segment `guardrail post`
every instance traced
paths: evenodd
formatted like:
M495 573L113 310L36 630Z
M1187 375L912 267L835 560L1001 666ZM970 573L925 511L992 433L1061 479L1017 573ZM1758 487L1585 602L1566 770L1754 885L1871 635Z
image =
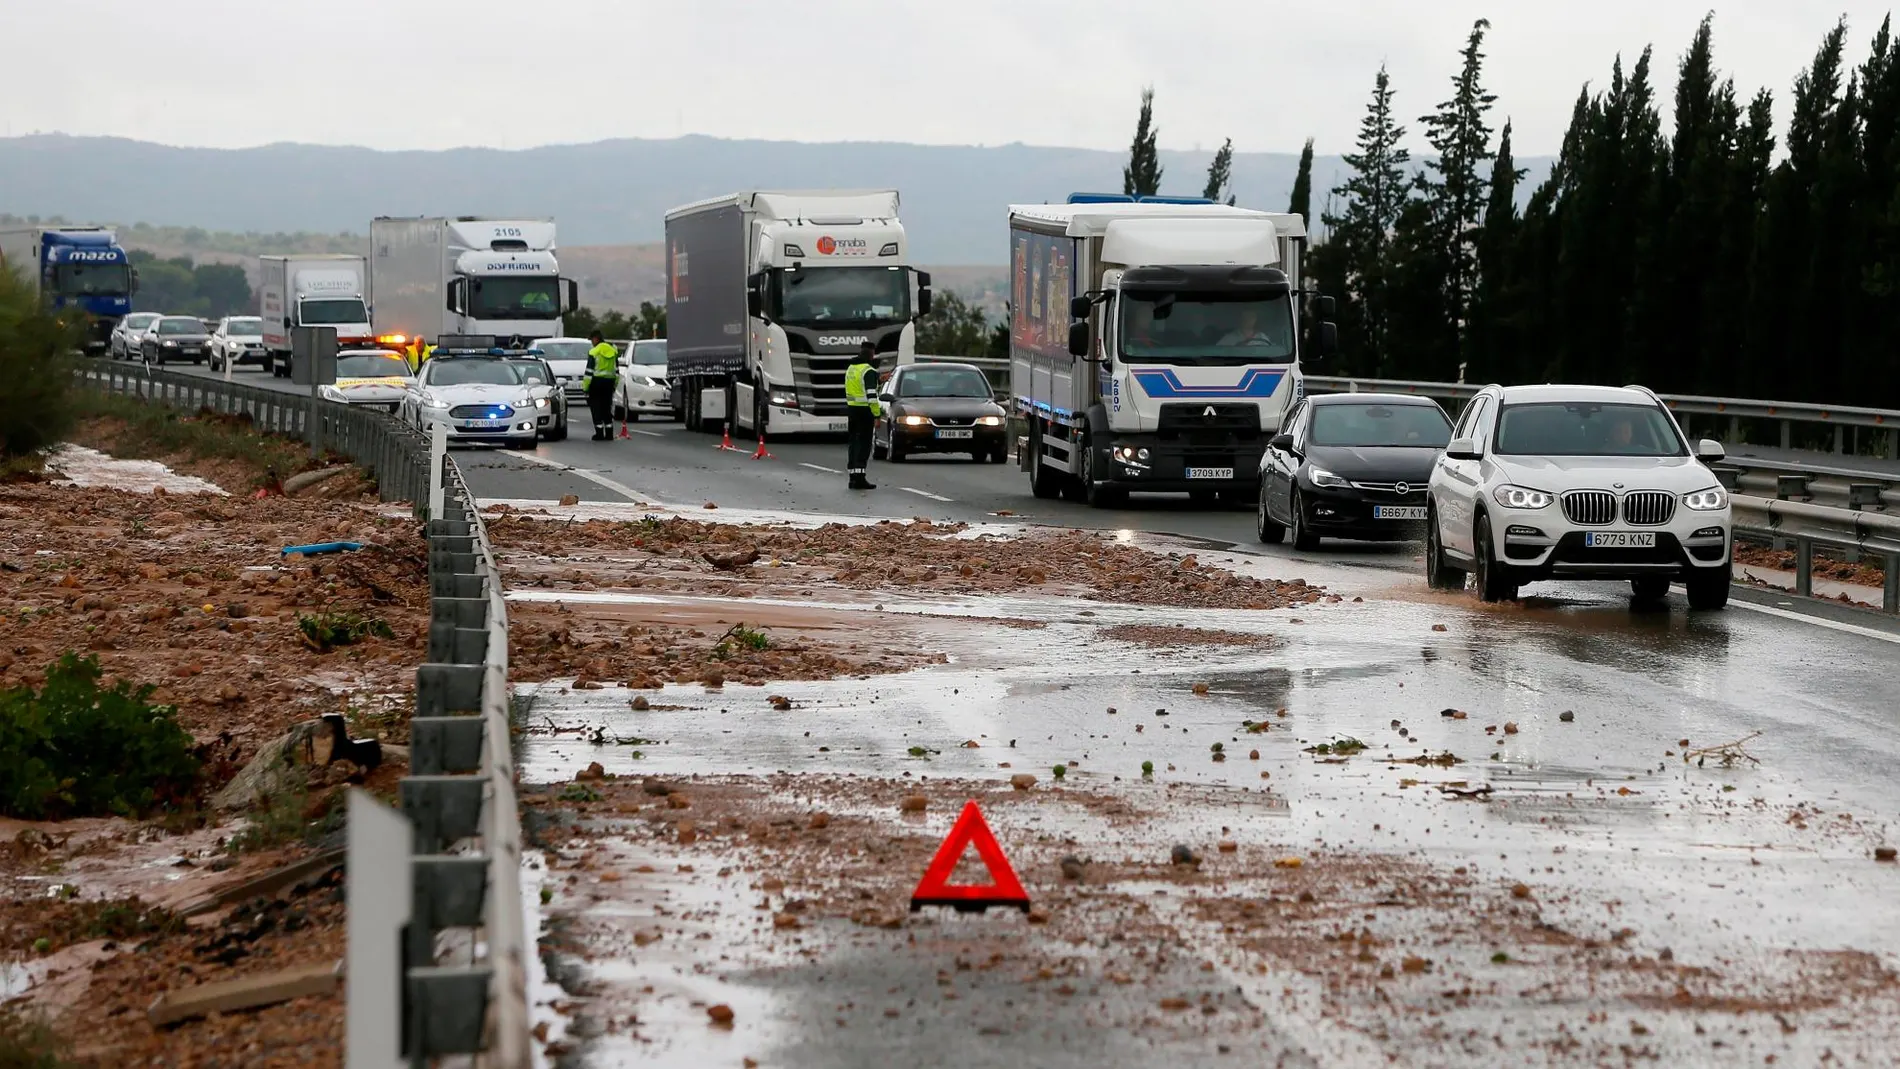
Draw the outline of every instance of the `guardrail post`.
M1884 576L1883 609L1888 613L1900 613L1900 554L1887 554L1884 560Z
M1804 537L1796 537L1794 541L1796 558L1795 593L1803 597L1812 597L1812 565L1813 543L1811 539Z
M444 461L447 451L447 426L439 422L432 424L429 457L429 519L444 516Z
M409 922L412 893L409 858L411 830L408 820L357 787L348 791L348 847L346 889L347 962L345 1063L351 1069L399 1069L403 1064L403 968L402 935Z

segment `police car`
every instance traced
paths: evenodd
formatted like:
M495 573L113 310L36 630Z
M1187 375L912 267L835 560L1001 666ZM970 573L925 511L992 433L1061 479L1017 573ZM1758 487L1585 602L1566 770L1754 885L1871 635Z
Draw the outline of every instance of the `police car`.
M328 400L393 412L397 411L414 381L407 362L400 355L381 349L344 350L337 354L337 376L334 383L320 387L320 395Z
M459 344L463 339L444 337L407 389L398 415L427 435L438 425L446 427L451 443L487 443L516 448L533 448L545 418L552 415L550 391L529 380L518 360L527 356L525 349Z

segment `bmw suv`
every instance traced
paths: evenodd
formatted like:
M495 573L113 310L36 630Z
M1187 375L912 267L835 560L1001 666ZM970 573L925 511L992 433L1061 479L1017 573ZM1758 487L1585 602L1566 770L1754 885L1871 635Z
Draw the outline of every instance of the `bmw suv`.
M1637 601L1661 600L1675 580L1683 583L1692 609L1717 610L1727 603L1731 576L1729 497L1708 465L1725 457L1720 443L1704 438L1692 452L1675 418L1652 392L1642 387L1543 386L1493 387L1482 389L1467 406L1429 479L1425 562L1428 582L1436 589L1461 589L1469 572L1482 601L1511 600L1523 583L1556 578L1627 580Z

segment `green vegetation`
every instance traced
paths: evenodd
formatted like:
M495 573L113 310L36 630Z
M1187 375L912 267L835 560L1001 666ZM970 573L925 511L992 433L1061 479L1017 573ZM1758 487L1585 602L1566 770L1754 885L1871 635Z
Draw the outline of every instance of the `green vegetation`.
M355 612L326 612L314 614L299 614L297 618L298 625L307 645L321 652L327 652L334 648L355 644L367 638L395 638L394 633L387 623L378 618L365 616Z
M255 313L256 302L243 266L226 263L196 263L189 255L160 259L153 253L140 249L131 249L128 255L139 272L139 288L133 299L133 309L137 311L200 316L214 321L224 316Z
M246 826L231 836L224 845L228 853L237 854L272 849L295 842L313 843L332 827L340 826L344 808L341 795L337 795L332 805L318 822L305 819L311 801L307 792L301 788L272 793L248 814Z
M585 784L579 783L570 783L565 785L558 796L559 801L574 803L587 803L601 800L601 794Z
M1056 764L1052 770L1054 778L1059 781L1065 779L1067 768L1066 764Z
M1124 169L1124 194L1135 196L1150 196L1158 193L1163 173L1158 157L1158 128L1153 125L1153 107L1154 91L1151 85L1143 89L1137 126L1131 146L1129 166Z
M132 248L184 249L193 252L210 252L242 255L336 253L363 255L368 251L368 236L358 233L321 234L309 232L273 233L209 231L199 227L159 226L141 222L128 224L111 224L123 245ZM16 216L0 213L0 226L42 224L56 226L75 222L59 216Z
M644 300L632 316L614 309L600 314L584 306L564 315L563 326L568 335L574 337L585 337L595 329L600 330L604 338L612 340L631 340L664 339L667 335L665 307Z
M76 419L71 359L69 355L80 343L83 331L78 323L46 314L29 285L15 272L0 267L0 462L28 461L28 467L37 467L36 453L60 441Z
M0 1069L68 1069L76 1064L70 1060L70 1046L38 1015L27 1010L0 1006Z
M1152 760L1143 760L1141 767L1143 777L1151 777L1154 770L1154 766Z
M176 722L174 707L151 704L152 685L135 687L123 680L108 688L101 685L102 671L96 658L65 654L48 671L40 691L27 685L0 692L0 814L27 819L54 819L77 816L114 815L138 816L192 799L199 785L199 766L189 734Z
M982 306L970 303L953 291L943 290L934 294L931 311L918 320L916 351L934 355L970 358L1006 358L1010 352L1007 320L991 324Z
M760 630L749 628L741 622L732 627L715 646L711 656L715 659L722 660L729 658L736 648L760 651L770 648L772 644L767 634Z
M1346 737L1329 742L1305 748L1304 752L1312 753L1318 755L1339 756L1343 757L1358 754L1367 748L1365 743L1352 737Z

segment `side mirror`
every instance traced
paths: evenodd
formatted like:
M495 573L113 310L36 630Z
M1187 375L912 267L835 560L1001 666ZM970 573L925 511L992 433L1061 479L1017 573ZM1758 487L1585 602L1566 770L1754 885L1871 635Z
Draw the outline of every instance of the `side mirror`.
M1285 452L1292 451L1294 444L1294 437L1289 433L1280 433L1272 437L1269 442L1269 448Z
M1087 296L1077 296L1070 299L1070 314L1072 319L1077 320L1087 319L1091 313L1094 305L1093 299Z
M896 399L895 395L887 391L879 394L878 398L880 402L889 403L894 403Z
M918 292L918 316L926 316L930 314L932 307L932 290L926 285L920 285Z
M1314 312L1319 319L1333 319L1336 315L1337 302L1333 296L1320 295L1314 299Z
M465 284L465 279L452 279L445 290L445 309L450 312L460 312L460 296Z
M137 267L130 268L130 285L128 295L134 295L138 292L140 279L139 271Z
M747 277L747 312L749 317L756 318L763 318L765 272L758 272Z
M581 306L578 293L578 280L566 279L567 311L577 310Z
M1445 453L1448 458L1456 460L1481 460L1481 455L1478 451L1473 439L1467 438L1458 438L1450 441L1446 448Z
M1338 349L1338 332L1337 325L1330 321L1322 321L1318 324L1315 351L1315 357L1325 357L1335 355Z
M1719 462L1725 459L1726 455L1723 445L1717 440L1704 438L1700 441L1697 447L1696 454L1697 459L1704 462Z
M1068 348L1072 356L1087 358L1090 354L1090 348L1091 336L1090 325L1085 321L1080 321L1072 324L1069 331Z

